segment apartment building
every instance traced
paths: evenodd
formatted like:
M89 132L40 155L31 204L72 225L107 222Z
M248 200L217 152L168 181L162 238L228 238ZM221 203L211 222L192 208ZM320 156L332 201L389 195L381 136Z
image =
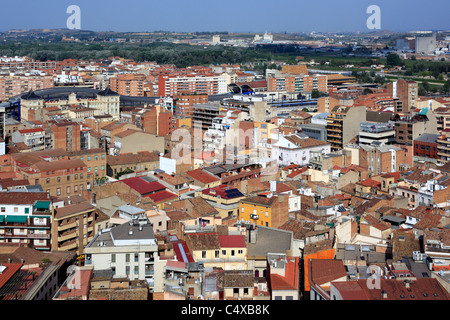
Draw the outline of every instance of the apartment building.
M369 145L373 143L373 142L377 143L390 144L394 143L395 137L394 122L380 123L364 122L360 124L360 128L358 140L359 144Z
M143 280L147 281L151 292L163 292L163 285L165 260L160 260L158 253L158 243L150 224L138 224L132 222L119 225L109 229L105 229L98 233L91 243L88 244L84 250L85 256L85 265L89 266L93 266L94 270L112 270L113 279L124 278L131 280Z
M53 198L54 212L52 219L52 251L75 251L79 255L83 253L84 247L88 245L93 239L97 231L96 223L99 219L99 215L97 208L80 196L75 195L62 198ZM106 218L103 214L101 217Z
M442 134L437 137L437 156L440 162L445 163L450 160L450 136L447 132Z
M245 223L247 221L253 224L269 227L276 228L283 224L288 219L289 209L289 195L275 195L271 192L265 192L267 193L262 193L255 196L249 196L239 201L239 219Z
M192 253L192 256L195 262L203 263L204 267L221 267L225 270L247 270L247 259L246 261L247 250L245 240L245 236L241 235L220 235L215 232L203 232L201 233L192 233L186 234L185 239L187 245Z
M74 160L69 160L67 154L60 149L45 151L36 152L18 153L12 155L12 164L13 170L18 178L28 180L31 185L41 185L43 190L53 196L57 196L64 197L80 193L84 190L90 190L92 186L94 178L94 174L88 171L87 166L84 162L78 159Z
M274 77L269 77L267 80L267 90L270 92L295 92L299 93L308 92L312 92L313 90L317 90L320 92L327 92L327 76L318 74L308 75L281 74L281 75Z
M146 81L146 78L144 74L119 74L109 79L110 87L111 89L121 95L126 96L144 96L144 85Z
M237 217L239 213L239 201L246 197L236 188L225 185L221 185L219 186L205 189L200 192L198 192L195 194L206 200L210 204L219 212L218 214L221 218L232 217Z
M437 153L438 151L437 146L438 148L437 139L440 136L437 134L432 134L424 133L415 139L413 143L414 147L413 151L415 156L423 158L437 159L438 157Z
M181 93L180 94L176 94L173 96L175 113L177 114L181 114L189 116L191 115L192 107L196 104L203 104L208 102L208 96L207 94Z
M82 126L80 123L74 122L64 119L59 119L55 120L51 120L48 122L51 130L53 134L53 148L60 148L65 150L69 152L73 151L77 151L87 149L89 144L89 138L85 131L82 130Z
M227 93L228 89L227 83L227 79L225 75L206 75L190 74L188 75L174 75L170 76L166 75L159 76L158 81L159 96L163 97L172 96L179 94L193 93L211 95L222 94Z
M67 153L70 160L77 160L77 159L82 161L86 164L88 173L94 173L94 181L97 179L106 177L106 171L107 167L106 158L106 153L104 149L98 148L93 149L89 149L76 151L71 151Z
M45 250L49 251L51 248L51 227L53 212L54 211L51 200L46 192L26 192L19 191L15 192L0 192L0 243L16 243L25 244L37 250Z
M43 128L38 127L36 128L24 129L20 129L12 133L11 138L14 143L22 142L26 145L33 151L45 150L45 140L46 134Z
M371 146L365 145L360 145L359 165L368 169L370 175L378 175L382 173L396 172L400 170L401 165L410 163L410 160L408 158L408 153L407 149L396 146L390 145Z
M360 127L355 125L366 121L366 106L337 106L332 109L330 114L327 117L327 140L331 145L331 151L336 151L341 149L354 138L358 136Z
M44 89L54 87L53 76L41 75L21 75L0 75L0 101L7 101L11 98L18 95L31 90L35 91L36 90Z
M392 99L397 99L401 102L395 110L395 112L399 112L406 113L410 112L411 108L416 108L416 101L418 98L418 83L414 81L406 80L398 80L387 84L387 92L394 98Z

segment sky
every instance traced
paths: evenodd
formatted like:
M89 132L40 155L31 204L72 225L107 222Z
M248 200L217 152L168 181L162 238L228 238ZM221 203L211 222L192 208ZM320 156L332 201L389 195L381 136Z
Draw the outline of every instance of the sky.
M425 30L450 30L450 0L273 0L251 0L243 1L205 0L54 0L0 0L0 31L15 29L47 29L66 28L68 19L72 14L66 12L69 5L77 5L80 9L81 29L95 31L140 32L148 32L160 30L179 32L217 32L221 31L262 33L266 32L371 32L366 23L371 14L366 12L369 5L377 5L380 9L381 29L401 32Z

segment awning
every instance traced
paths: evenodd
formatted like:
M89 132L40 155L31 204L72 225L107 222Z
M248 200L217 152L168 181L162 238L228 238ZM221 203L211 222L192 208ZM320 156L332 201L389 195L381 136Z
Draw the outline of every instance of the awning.
M44 209L48 210L50 205L50 201L38 201L40 202L36 202L36 204L34 206L35 209Z
M23 215L22 216L16 215L7 215L6 218L6 222L9 223L26 223L27 219L27 216Z
M5 217L4 215L0 215L0 222L3 222Z
M428 108L422 108L419 113L419 115L426 115L428 111Z

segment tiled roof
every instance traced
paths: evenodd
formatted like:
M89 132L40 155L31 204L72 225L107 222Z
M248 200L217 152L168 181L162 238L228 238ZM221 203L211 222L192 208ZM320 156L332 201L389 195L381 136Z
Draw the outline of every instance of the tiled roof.
M285 269L285 273L284 277L280 275L275 273L270 275L271 289L274 290L298 290L299 283L298 279L299 275L299 257L287 257L286 262Z
M144 197L152 199L154 202L154 203L158 203L169 200L170 199L178 199L178 196L170 191L164 190L165 191L161 191L147 195Z
M221 249L222 248L244 248L246 247L246 243L245 238L243 235L218 235L220 244Z
M142 195L147 195L151 193L153 193L157 191L161 191L166 189L166 187L160 183L156 181L149 182L145 180L140 177L130 177L132 178L127 178L120 181L131 187L133 189L140 193Z
M319 286L325 284L343 277L347 277L347 273L342 260L328 259L313 259L309 260L311 271L310 275L312 282Z
M131 153L126 153L115 156L109 155L107 155L107 163L111 166L112 166L141 163L148 162L152 162L159 161L159 154L156 152L143 151L135 154Z
M187 234L185 239L188 246L190 250L210 250L219 249L220 247L219 237L218 237L217 233L193 233L191 234Z
M196 180L204 184L206 184L216 182L220 180L221 179L217 177L200 168L193 170L187 172L186 174L195 180Z
M35 201L40 200L49 200L46 192L0 192L0 204L33 204Z

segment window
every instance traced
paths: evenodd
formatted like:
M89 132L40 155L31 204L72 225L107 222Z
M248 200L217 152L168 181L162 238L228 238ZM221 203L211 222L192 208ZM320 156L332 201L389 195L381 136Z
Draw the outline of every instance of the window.
M0 209L1 212L6 212L6 208L5 207L1 207L1 211Z
M222 255L225 256L226 256L226 250L222 250Z
M129 275L130 273L130 266L126 266L126 275Z
M130 262L130 254L126 254L126 262Z
M71 188L69 185L66 189L66 193L69 194L71 193Z
M111 262L114 263L116 262L116 254L111 254Z
M61 195L61 191L60 188L57 188L56 193L57 195Z
M98 158L98 157L97 154L94 158L97 162Z
M139 254L137 253L135 253L134 257L134 261L137 262L139 262Z
M13 208L14 213L18 213L18 207L14 207L14 210Z
M231 250L231 256L235 256L235 250Z
M244 213L244 207L241 208L241 213Z
M89 155L87 158L87 161L90 161L91 159L91 157Z
M215 250L215 258L219 258L219 250Z
M28 214L29 212L29 208L25 208L25 214Z
M136 266L134 268L134 274L137 275L139 274L139 268L140 267Z
M206 251L202 251L202 258L206 258Z

